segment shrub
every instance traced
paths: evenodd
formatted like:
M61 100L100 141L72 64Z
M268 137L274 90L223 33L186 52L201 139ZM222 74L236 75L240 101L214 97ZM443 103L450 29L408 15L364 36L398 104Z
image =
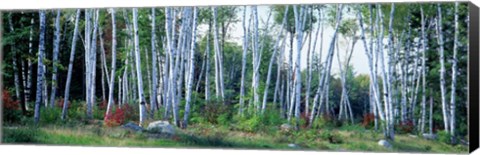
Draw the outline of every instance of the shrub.
M43 123L48 124L52 124L56 123L62 119L60 118L62 110L60 108L54 107L53 108L49 107L47 108L44 107L40 108L40 122Z
M67 111L68 118L75 120L82 120L85 116L86 106L84 101L74 101L69 104L69 107Z
M338 133L334 132L333 133L328 130L325 130L321 132L320 137L322 139L330 141L328 142L334 144L339 144L343 142L342 139Z
M363 120L362 125L367 128L370 128L374 126L375 117L374 114L370 113L368 113L363 116Z
M5 90L4 89L2 94L3 112L3 121L7 122L5 123L10 123L19 122L22 116L22 114L19 107L19 101L14 101L11 97L9 92Z
M119 126L120 125L125 123L127 119L128 120L131 119L132 115L132 108L127 104L125 104L120 107L116 107L116 109L113 109L109 114L104 117L104 124L109 127Z
M35 135L37 135L37 129L33 128L20 128L18 129L4 129L3 131L2 142L5 143L30 143L37 142Z
M396 127L397 131L401 134L411 133L413 131L414 127L413 122L411 120L407 120L409 121L401 122Z
M451 144L451 135L447 132L443 130L441 131L439 131L437 132L438 138L439 141L447 144Z
M218 124L223 125L228 125L230 122L229 115L230 114L226 113L224 114L218 115L220 116L216 118L218 119L216 120Z
M324 115L315 119L312 125L312 127L319 129L324 128L332 128L341 127L343 125L342 121L339 121L331 116L326 114L324 114Z
M240 119L237 128L237 129L241 130L241 131L252 132L258 131L261 126L262 120L261 122L261 117L260 117L257 115L253 116L249 118L247 118L243 117L241 120Z
M14 101L11 97L11 96L9 92L5 90L3 90L2 98L3 102L4 109L9 110L19 110L19 101Z
M302 128L306 128L310 119L309 120L310 113L307 112L309 111L305 111L301 113L300 118L300 125Z
M285 122L284 121L281 116L280 112L277 110L272 110L266 109L263 115L262 116L262 123L266 126L276 126L280 125Z
M204 107L202 114L203 117L210 123L215 124L219 124L218 120L217 118L221 116L219 115L229 114L228 116L224 116L222 117L229 118L230 118L231 110L228 106L224 105L220 102L218 102L218 100L213 99L207 103Z
M56 106L60 108L63 108L64 104L64 98L61 98L56 101ZM67 108L70 108L71 107L71 103L72 102L68 101L67 106Z

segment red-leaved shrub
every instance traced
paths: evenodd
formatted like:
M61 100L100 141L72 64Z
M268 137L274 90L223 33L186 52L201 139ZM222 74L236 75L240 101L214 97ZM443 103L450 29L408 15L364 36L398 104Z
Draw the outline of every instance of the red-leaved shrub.
M374 114L370 113L368 113L363 116L363 120L362 125L365 127L371 127L375 120L375 118Z
M11 96L8 91L4 90L3 89L2 95L3 105L6 110L19 110L20 106L19 105L19 101L14 101L11 97Z
M104 117L104 122L106 126L111 127L118 126L124 123L125 123L126 119L131 118L132 112L132 108L127 104L125 104L120 107L117 107Z
M412 132L414 128L413 121L409 120L407 120L403 122L400 122L397 126L398 131L401 133L410 133Z
M61 98L57 100L57 102L56 106L60 108L63 108L64 104L64 98ZM66 101L69 102L67 104L67 108L70 108L71 104L71 102L70 101Z

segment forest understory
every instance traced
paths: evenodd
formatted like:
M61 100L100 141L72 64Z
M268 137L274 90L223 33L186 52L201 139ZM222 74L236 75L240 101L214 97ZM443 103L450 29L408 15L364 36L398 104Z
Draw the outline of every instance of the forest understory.
M259 149L285 149L308 150L465 153L468 149L468 42L469 18L467 2L444 3L325 4L305 5L169 7L161 8L114 8L31 10L5 12L1 14L2 43L4 59L1 65L3 80L2 105L3 135L2 142L13 143L68 145L160 147L199 147Z

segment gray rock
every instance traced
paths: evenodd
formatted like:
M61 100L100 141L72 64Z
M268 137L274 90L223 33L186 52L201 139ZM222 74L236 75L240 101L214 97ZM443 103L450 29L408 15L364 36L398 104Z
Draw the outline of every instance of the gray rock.
M437 135L435 134L423 134L423 138L430 140L436 140L437 139Z
M284 131L288 132L288 131L292 130L292 126L288 124L282 124L280 127L281 130Z
M123 125L122 124L122 128L132 131L137 132L142 132L144 129L136 124L131 122L128 123Z
M168 134L171 135L175 134L175 129L173 125L172 125L167 121L157 121L150 123L147 128L148 131L152 133Z
M289 146L287 147L294 148L298 148L298 145L292 143L287 145Z
M378 143L378 145L382 146L386 148L391 148L392 146L388 141L384 140L380 140Z

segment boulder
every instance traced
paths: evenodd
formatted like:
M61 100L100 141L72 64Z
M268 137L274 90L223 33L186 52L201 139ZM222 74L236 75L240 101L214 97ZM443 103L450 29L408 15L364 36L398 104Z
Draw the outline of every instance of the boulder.
M380 140L378 143L378 145L382 146L386 148L391 148L392 146L388 141L384 140Z
M288 144L288 147L292 148L296 148L300 147L296 144L290 143L292 144Z
M155 121L148 124L147 130L151 133L166 134L170 135L174 135L175 133L175 129L173 125L172 125L167 121Z
M144 129L136 124L131 122L128 123L123 125L122 124L122 128L132 131L137 132L142 132Z
M437 135L435 134L423 134L423 138L430 140L436 140L437 139Z
M288 124L282 124L280 127L281 131L283 131L287 132L291 130L292 130L292 126Z

